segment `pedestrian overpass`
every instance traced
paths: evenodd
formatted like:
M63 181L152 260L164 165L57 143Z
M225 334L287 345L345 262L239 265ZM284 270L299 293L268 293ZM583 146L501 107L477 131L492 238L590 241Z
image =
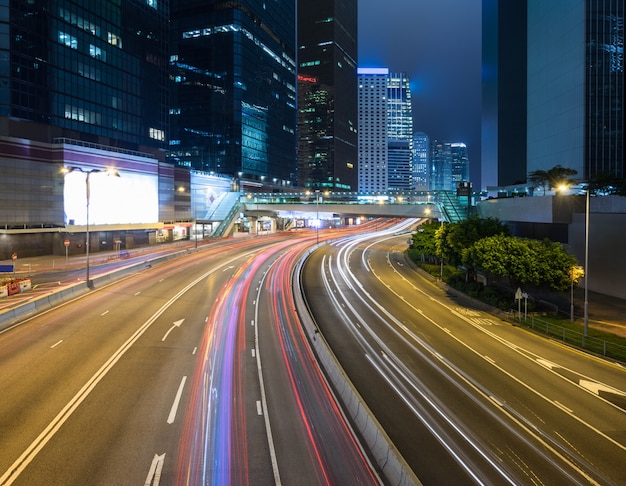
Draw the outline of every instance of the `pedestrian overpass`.
M329 213L342 216L353 217L389 217L404 218L427 217L446 222L456 222L467 218L471 211L471 198L457 196L455 191L410 191L383 193L335 193L319 191L315 192L310 191L301 193L250 193L241 196L240 201L246 214L278 214L285 215L303 213L315 213L323 217Z
M457 195L455 191L415 191L360 193L317 191L306 191L302 192L259 192L237 193L238 197L229 198L228 207L221 210L226 216L222 219L212 219L217 225L211 236L223 236L230 233L235 225L249 224L250 232L271 231L279 227L285 229L312 226L328 226L327 219L341 220L346 224L382 217L391 218L431 218L446 222L456 222L467 218L471 211L471 197ZM195 221L196 232L201 231L204 236L204 227L210 221L199 218Z

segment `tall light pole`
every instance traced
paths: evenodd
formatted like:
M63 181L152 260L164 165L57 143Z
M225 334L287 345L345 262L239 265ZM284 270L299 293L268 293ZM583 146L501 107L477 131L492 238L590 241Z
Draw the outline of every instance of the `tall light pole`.
M589 285L588 272L589 264L588 266L589 250L589 232L590 210L590 194L589 185L586 186L586 199L585 222L585 257L584 269L585 275L584 304L584 336L588 337L588 289Z
M316 244L319 244L319 226L320 222L319 221L319 195L320 191L319 190L315 190L316 206Z
M66 167L62 169L65 175L71 172L78 171L85 174L86 190L86 245L85 243L86 251L86 284L88 288L92 288L93 284L90 278L90 241L89 218L90 194L90 176L95 173L99 173L103 172L109 175L113 175L120 178L118 171L114 169L95 169L85 170L80 167Z

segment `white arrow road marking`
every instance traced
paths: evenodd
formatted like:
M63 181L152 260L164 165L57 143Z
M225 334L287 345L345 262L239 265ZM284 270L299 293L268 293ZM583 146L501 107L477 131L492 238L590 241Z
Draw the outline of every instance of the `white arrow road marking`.
M581 379L579 382L579 385L597 395L600 395L600 392L606 392L617 395L622 396L626 396L626 394L622 391L601 383Z
M161 473L165 457L165 452L161 455L155 455L152 462L148 475L144 484L144 486L158 486L160 481Z
M172 327L167 331L162 339L162 341L165 341L167 337L172 330L177 327L180 327L184 320L185 319L182 319L174 322Z
M187 376L183 376L176 395L175 399L168 416L167 423L170 424L174 423L176 413L179 405L182 393L186 380Z
M546 368L550 369L559 368L560 366L556 364L542 358L540 358L536 360L538 364L545 367Z

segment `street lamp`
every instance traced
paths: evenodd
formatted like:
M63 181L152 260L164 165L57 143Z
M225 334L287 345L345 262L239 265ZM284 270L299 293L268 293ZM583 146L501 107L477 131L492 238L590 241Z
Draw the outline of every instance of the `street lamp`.
M318 188L316 191L315 189L316 209L316 244L319 244L319 195L320 191Z
M120 177L119 172L115 169L109 168L104 170L100 169L95 169L85 170L80 167L65 167L61 170L66 174L76 171L78 171L85 174L86 188L86 267L86 284L88 288L92 288L93 284L90 278L90 241L89 218L90 192L90 176L95 173L106 173L104 174Z

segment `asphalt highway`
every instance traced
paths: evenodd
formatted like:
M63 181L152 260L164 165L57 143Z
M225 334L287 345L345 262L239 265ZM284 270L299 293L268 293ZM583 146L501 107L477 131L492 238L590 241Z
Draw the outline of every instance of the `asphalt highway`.
M403 255L408 235L381 234L377 238L367 234L322 247L308 260L304 270L303 283L316 323L355 386L423 484L622 484L626 483L626 375L623 367L597 359L518 329L490 315L456 301L409 266Z
M280 300L288 297L290 269L299 251L313 244L315 236L309 233L263 237L221 245L145 268L113 284L96 288L85 296L34 317L0 335L0 485L38 485L281 484L281 478L300 484L339 484L357 479L360 484L380 484L381 480L333 399L294 319L293 307Z

